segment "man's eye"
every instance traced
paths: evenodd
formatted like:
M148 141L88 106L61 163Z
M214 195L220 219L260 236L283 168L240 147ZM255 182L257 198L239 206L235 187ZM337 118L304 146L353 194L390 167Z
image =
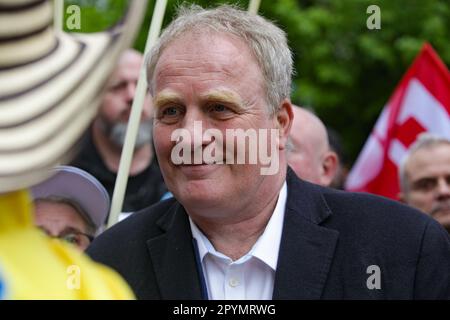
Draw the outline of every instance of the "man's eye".
M117 92L122 90L126 88L127 86L127 82L123 81L121 82L120 82L116 84L115 84L109 88L109 91L112 91Z
M448 186L450 186L450 175L448 175L445 179Z
M63 237L64 241L66 241L68 243L76 245L79 244L79 239L77 235L73 234L68 234Z
M179 113L179 109L176 107L167 107L169 108L164 109L162 113L164 117L165 116L170 116L168 117L177 116Z
M211 106L210 110L216 112L223 112L228 110L228 109L225 105L221 104L215 104Z
M437 183L436 179L430 178L426 179L424 179L417 181L414 185L414 189L424 191L429 191L435 188L437 184Z
M208 112L217 117L227 118L232 116L234 114L230 108L224 104L218 103L217 104L213 104L208 107Z
M184 110L183 107L177 105L174 105L170 106L162 107L158 113L157 112L157 117L162 123L171 124L176 123L183 115Z

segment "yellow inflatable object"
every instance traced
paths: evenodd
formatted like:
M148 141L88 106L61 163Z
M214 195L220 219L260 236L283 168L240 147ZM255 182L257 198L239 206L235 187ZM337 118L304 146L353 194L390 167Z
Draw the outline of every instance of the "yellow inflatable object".
M134 299L133 294L127 285L115 272L104 266L93 262L85 255L69 245L47 237L33 225L33 219L31 201L27 191L20 191L0 195L0 299Z

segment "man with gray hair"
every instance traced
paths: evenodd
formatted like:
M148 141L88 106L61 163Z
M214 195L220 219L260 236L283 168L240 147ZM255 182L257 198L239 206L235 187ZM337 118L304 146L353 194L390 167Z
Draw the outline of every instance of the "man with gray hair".
M420 135L416 142L412 145L409 151L403 160L399 170L399 174L401 191L399 198L407 204L420 210L434 218L450 232L450 140L446 138L436 136L428 133L425 133Z
M159 203L125 220L96 239L87 251L93 258L116 269L129 283L139 299L422 299L445 299L450 297L450 240L446 232L436 221L399 203L367 195L347 193L325 188L300 180L287 165L286 146L293 119L293 113L290 95L292 60L285 33L272 23L259 16L228 6L205 10L197 6L181 9L177 18L166 28L150 54L148 61L148 79L155 106L154 135L155 148L165 181L174 198ZM278 171L269 174L265 171L266 159L260 157L256 163L237 163L227 155L239 156L240 137L227 135L231 132L256 132L258 147L253 149L251 141L244 148L246 159L265 152L279 161ZM176 150L182 150L182 162L178 157Z

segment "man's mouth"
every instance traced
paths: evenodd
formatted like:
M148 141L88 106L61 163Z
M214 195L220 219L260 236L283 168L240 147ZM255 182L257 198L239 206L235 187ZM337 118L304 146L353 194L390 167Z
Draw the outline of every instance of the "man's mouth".
M206 161L199 163L190 163L192 162L186 163L182 163L176 166L194 167L199 166L216 165L223 164L223 162L219 163L215 161L211 162L204 162Z
M199 164L189 163L177 165L175 166L189 179L195 180L199 179L203 179L211 176L209 175L219 168L219 165L214 163L209 163L203 162Z
M434 216L436 216L450 214L450 200L446 200L448 201L439 202L436 206L435 205L431 211L431 215Z

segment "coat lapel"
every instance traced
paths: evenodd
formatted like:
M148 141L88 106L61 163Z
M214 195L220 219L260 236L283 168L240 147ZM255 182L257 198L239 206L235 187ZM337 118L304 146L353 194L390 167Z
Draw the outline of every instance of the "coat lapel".
M163 216L158 222L159 225L164 232L158 237L148 240L147 244L159 289L161 294L161 299L185 299L194 300L202 298L199 276L196 264L194 251L188 217L181 205L178 204Z
M331 212L317 187L302 181L289 168L287 177L288 193L284 223L274 287L273 299L320 299L328 276L339 234L336 230L328 229L319 225L331 216ZM158 285L161 295L161 299L202 299L200 280L197 268L188 217L182 206L178 204L168 212L157 222L163 231L160 236L148 240L147 244Z
M315 189L319 187L300 181L289 168L287 177L288 193L284 223L274 287L273 299L320 299L327 279L339 234L338 231L319 226L323 221L330 217L331 213L320 191Z

